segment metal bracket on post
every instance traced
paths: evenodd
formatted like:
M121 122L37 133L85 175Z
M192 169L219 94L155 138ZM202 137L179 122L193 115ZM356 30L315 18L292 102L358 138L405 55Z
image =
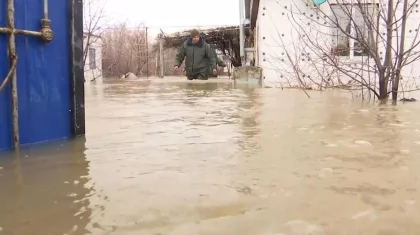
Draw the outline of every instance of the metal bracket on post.
M0 33L9 34L9 40L8 53L10 62L10 66L8 74L0 86L0 92L5 88L7 83L10 81L12 89L12 114L13 136L13 144L15 149L18 150L20 146L19 121L18 104L17 74L16 76L18 54L17 56L16 47L15 36L18 34L40 37L44 42L48 42L52 41L53 37L53 32L51 28L51 22L48 18L48 0L44 0L44 19L41 20L41 28L40 32L27 30L15 29L15 11L14 0L7 0L7 7L8 13L7 17L8 25L7 27L0 27Z
M44 15L42 20L41 18L41 31L40 29L41 35L41 39L45 42L51 42L53 39L53 32L51 28L51 20L49 20L48 7L48 0L43 0L43 15Z
M45 42L47 43L52 41L53 39L53 32L51 28L51 21L48 19L42 19L41 22L41 31L40 29L41 35L41 39Z

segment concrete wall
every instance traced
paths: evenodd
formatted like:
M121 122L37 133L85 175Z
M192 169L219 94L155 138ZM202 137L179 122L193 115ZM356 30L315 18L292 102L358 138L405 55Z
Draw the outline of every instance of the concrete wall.
M264 69L264 82L266 86L275 87L293 86L299 84L296 74L296 68L298 68L301 78L305 78L305 84L309 87L315 87L321 82L322 78L329 77L335 84L339 80L346 83L352 79L342 73L338 72L336 68L328 65L318 56L303 42L302 31L309 32L311 40L320 41L319 45L331 46L331 29L324 25L324 20L322 17L318 18L316 8L306 6L312 1L292 0L284 0L280 1L270 0L261 0L257 19L256 34L256 48L257 46L256 64ZM373 72L366 72L368 66L374 64L372 60L366 56L343 56L338 58L337 63L344 68L349 68L374 83L377 75ZM418 26L418 20L420 16L419 7L414 7L413 12L408 21L406 45L411 45L415 36L416 30ZM419 68L420 62L419 60L406 67L403 72L404 81L410 81L417 80L420 75L420 70L414 68ZM320 11L327 13L330 11L329 3L326 3L320 6ZM405 89L413 88L415 82L402 82ZM295 12L299 12L299 14L291 14L291 10ZM380 5L385 10L386 6ZM384 54L384 48L382 47L382 51ZM381 31L385 28L382 26Z
M83 71L80 64L82 45L82 18L82 2L77 0L57 0L49 2L49 15L54 33L54 38L52 42L46 44L36 37L17 35L16 42L19 59L17 72L18 88L20 140L23 145L56 139L72 137L72 133L84 134L84 94L82 90L83 86L80 82L84 76L78 71ZM40 30L40 21L43 15L42 1L15 0L15 20L16 28L36 31ZM10 85L0 93L0 150L11 148L13 144L11 104L11 90ZM0 33L0 83L3 81L9 69L9 63L7 55L7 36ZM0 1L0 27L5 27L7 12L6 1ZM78 131L74 131L76 125Z
M102 81L103 77L102 76L102 38L97 36L91 36L88 38L85 34L84 41L84 47L87 53L84 68L84 72L85 76L86 84L87 85L91 84L91 81L95 81L98 82ZM89 51L90 49L95 52L94 55L95 58L91 58L91 54L92 55ZM91 68L91 62L95 64L94 68ZM87 44L89 44L89 47L87 47Z

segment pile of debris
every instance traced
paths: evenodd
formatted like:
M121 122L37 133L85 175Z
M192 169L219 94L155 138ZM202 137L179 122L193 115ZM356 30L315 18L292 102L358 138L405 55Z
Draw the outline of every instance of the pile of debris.
M135 73L129 72L125 74L124 74L119 78L124 79L128 79L130 80L136 79L140 78L138 77L134 74Z

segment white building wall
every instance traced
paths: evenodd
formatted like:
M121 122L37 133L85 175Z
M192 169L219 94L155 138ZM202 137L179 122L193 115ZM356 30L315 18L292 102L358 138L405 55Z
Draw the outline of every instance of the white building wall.
M289 63L290 59L294 60L301 51L299 40L299 36L297 34L297 29L289 22L295 19L290 18L288 13L294 2L291 0L276 1L272 0L261 0L259 10L257 24L259 28L258 41L259 48L258 61L259 66L263 68L263 72L264 82L266 86L277 87L289 86L294 78L293 66ZM304 5L299 7L305 10ZM296 1L296 3L301 3L300 1Z
M91 36L89 40L89 47L88 44L88 40L86 36L84 39L84 51L87 50L87 53L84 67L85 75L85 85L88 85L93 82L98 83L98 82L102 82L103 77L102 76L102 39L99 37ZM94 50L94 58L91 58L91 54L92 55L89 51L89 49ZM94 60L94 67L97 67L95 68L91 68L91 62L93 62Z
M325 26L323 17L317 14L316 8L305 5L313 1L295 0L261 0L256 25L256 58L256 65L262 67L265 86L274 87L285 87L296 86L302 81L307 87L315 87L327 81L336 84L348 84L351 79L322 60L320 53L332 45L331 30ZM336 62L339 66L348 69L359 75L372 84L377 81L375 72L367 66L374 67L373 61L366 56L356 57L339 57ZM402 85L407 89L415 88L416 82L409 78L420 78L420 59L404 69ZM411 45L415 35L419 29L420 10L419 6L414 6L412 14L407 23L407 40L406 45ZM318 50L303 42L308 39L317 41L319 46L325 46L322 50ZM330 12L329 6L326 2L319 9L326 13ZM385 10L387 5L381 5ZM385 54L384 47L381 51ZM291 10L296 14L290 14ZM420 41L417 36L416 42Z

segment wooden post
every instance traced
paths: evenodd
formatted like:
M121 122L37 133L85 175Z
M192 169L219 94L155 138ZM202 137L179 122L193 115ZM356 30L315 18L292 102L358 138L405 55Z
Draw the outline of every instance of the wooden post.
M159 69L159 62L158 64L159 59L159 55L156 55L155 68L155 76L158 77L159 75L159 71L158 73Z
M161 34L160 37L159 53L160 65L160 78L164 78L164 66L163 49L163 34Z
M146 77L149 77L149 53L148 38L148 27L146 27L145 35L146 39L146 43L145 41L146 47Z

